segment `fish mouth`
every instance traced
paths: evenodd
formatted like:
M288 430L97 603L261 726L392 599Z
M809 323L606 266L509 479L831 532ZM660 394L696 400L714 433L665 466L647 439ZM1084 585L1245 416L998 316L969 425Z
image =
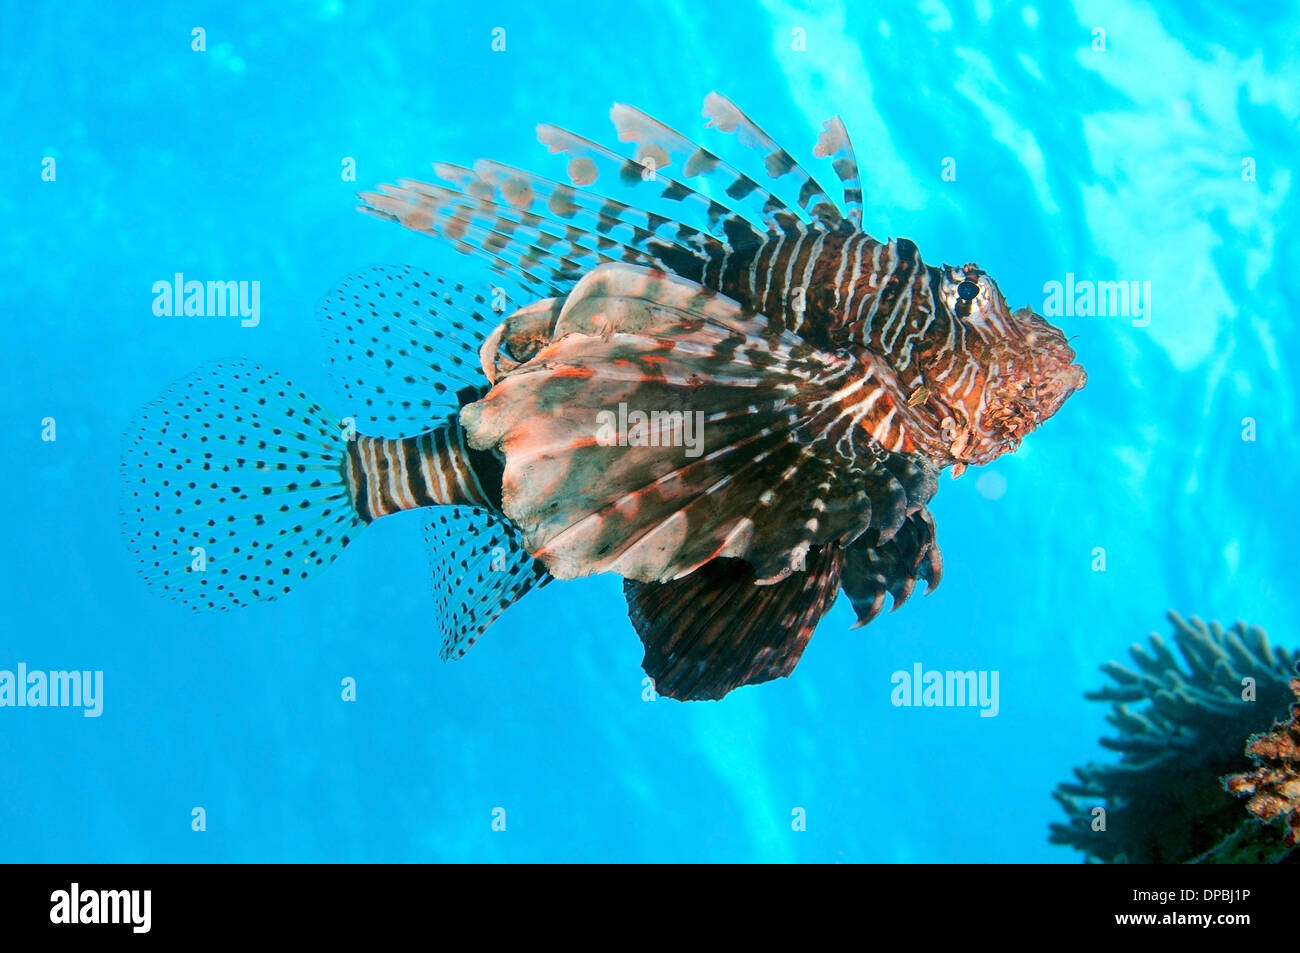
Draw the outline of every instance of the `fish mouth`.
M1086 386L1087 374L1084 368L1075 362L1076 354L1061 331L1045 319L1028 308L1022 308L1012 316L1027 330L1022 339L1028 347L1032 369L1029 374L1033 398L1028 409L1035 425L1044 421L1056 413L1070 395Z
M1037 423L1046 420L1057 412L1070 396L1088 384L1088 372L1083 370L1083 364L1074 364L1074 350L1068 345L1063 345L1060 354L1044 359L1035 391L1035 398Z
M1040 422L1054 415L1069 397L1087 384L1087 373L1080 364L1068 364L1062 370L1051 376L1037 387L1037 401L1041 409L1037 415Z
M1006 453L1015 451L1025 437L1058 412L1068 398L1087 384L1087 374L1082 366L1071 362L1074 354L1066 348L1067 353L1059 363L1050 360L1042 361L1032 379L1013 379L991 388L973 426L973 432L967 436L958 435L949 445L949 452L960 465L983 465Z

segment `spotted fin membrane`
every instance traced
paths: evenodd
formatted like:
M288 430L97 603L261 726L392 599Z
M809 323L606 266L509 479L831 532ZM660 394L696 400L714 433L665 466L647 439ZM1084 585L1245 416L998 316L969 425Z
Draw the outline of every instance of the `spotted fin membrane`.
M519 534L509 522L489 509L454 506L430 508L424 524L435 600L436 620L442 635L441 657L445 660L462 658L475 641L507 608L532 589L552 581L543 564L523 549Z
M478 359L479 348L502 315L492 308L490 287L472 290L411 266L376 266L349 276L317 304L317 321L328 348L327 368L343 393L344 406L355 409L361 426L371 435L406 436L423 432L431 423L460 408L460 394L485 383ZM501 310L513 310L513 300L506 296Z
M149 585L165 597L179 599L194 608L223 609L278 597L334 560L362 525L338 472L346 444L334 419L285 379L248 361L232 360L210 364L174 385L165 395L141 411L126 431L121 468L123 523L129 547Z

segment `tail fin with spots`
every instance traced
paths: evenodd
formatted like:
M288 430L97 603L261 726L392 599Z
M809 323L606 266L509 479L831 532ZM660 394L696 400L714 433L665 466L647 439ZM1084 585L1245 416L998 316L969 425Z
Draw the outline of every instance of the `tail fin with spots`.
M368 522L401 510L452 504L499 512L501 466L492 455L467 448L457 413L421 434L406 438L361 437L281 376L238 360L213 364L176 383L162 398L142 410L128 430L121 464L123 525L129 545L147 582L161 593L199 609L221 609L277 598L331 563Z
M223 609L277 597L332 562L365 523L351 497L344 465L349 444L338 422L281 376L244 361L226 361L207 366L173 385L165 395L139 413L126 432L121 463L122 519L127 542L149 586L196 609Z

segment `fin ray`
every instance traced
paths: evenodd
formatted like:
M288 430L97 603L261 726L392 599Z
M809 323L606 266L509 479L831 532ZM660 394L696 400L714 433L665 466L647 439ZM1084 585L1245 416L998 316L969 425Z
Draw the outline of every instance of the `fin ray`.
M616 128L620 141L632 143L635 147L634 160L657 175L659 169L678 167L681 180L702 178L719 186L739 215L761 221L771 233L795 233L810 223L753 179L735 168L716 155L635 107L616 103L611 110L610 117Z
M473 167L478 179L494 190L493 198L506 204L518 204L522 211L537 212L539 206L544 206L548 215L569 224L580 224L586 234L610 237L644 250L668 249L697 258L702 264L725 251L725 243L712 234L628 204L490 160L478 160Z
M432 508L424 523L438 625L442 636L441 659L461 659L478 638L507 608L533 589L546 585L551 578L543 566L523 548L517 531L499 514L480 507L454 507Z
M492 310L489 297L415 267L405 266L374 266L346 278L317 304L317 320L330 347L327 367L348 400L351 412L362 414L373 436L410 437L427 431L460 406L464 392L487 384L479 363L479 349L503 316ZM508 312L515 303L503 295L502 310Z
M404 178L395 186L381 186L382 195L363 193L373 205L398 212L400 220L419 231L444 237L454 228L457 240L472 246L474 253L485 254L509 270L535 275L538 268L549 269L544 281L553 289L570 289L585 271L604 263L619 261L661 266L666 264L648 251L571 226L563 226L563 235L544 227L542 218L532 213L518 214L493 200ZM397 207L404 202L409 208L427 212L427 220Z
M677 203L677 207L695 217L696 226L725 239L732 246L760 243L765 235L745 215L673 178L656 172L650 176L645 166L581 136L550 124L540 124L538 128L538 139L553 152L564 154L568 159L568 176L575 186L588 186L604 176L627 188L647 187L658 190L658 198L666 202Z
M839 116L835 116L825 121L813 154L820 158L830 158L833 168L842 185L844 208L856 231L863 231L863 198L860 171L847 130Z
M385 220L393 221L410 230L446 240L460 253L485 259L492 271L517 282L522 289L529 289L529 295L540 292L543 296L561 294L570 284L569 279L558 283L542 278L518 262L503 258L493 250L494 241L491 231L463 216L464 208L459 209L460 214L450 215L427 195L423 196L411 189L398 186L383 185L378 192L369 191L358 193L358 198L366 204L359 206L360 211ZM430 189L438 187L420 183Z
M771 585L756 585L754 568L740 559L712 560L685 577L668 583L624 581L629 616L645 647L643 669L654 679L656 692L680 700L720 699L736 688L788 676L797 665L820 619L836 600L844 554L837 547L815 547L808 553L807 568Z
M768 176L774 180L791 176L797 185L799 193L798 206L809 213L821 226L833 231L843 227L844 220L839 208L813 176L798 163L788 151L781 147L729 99L713 91L705 99L704 116L710 120L709 124L725 133L735 134L743 145L763 154L763 165Z

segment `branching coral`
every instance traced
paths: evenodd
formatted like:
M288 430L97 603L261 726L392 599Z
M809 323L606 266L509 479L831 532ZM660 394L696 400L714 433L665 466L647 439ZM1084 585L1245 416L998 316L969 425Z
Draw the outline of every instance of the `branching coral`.
M1167 863L1217 860L1230 853L1234 860L1277 860L1284 849L1260 848L1253 833L1243 838L1240 829L1250 818L1219 779L1250 768L1242 750L1245 738L1268 727L1289 709L1289 680L1300 654L1271 646L1264 630L1239 622L1231 629L1168 613L1178 654L1157 635L1151 635L1149 647L1132 646L1133 669L1112 661L1101 668L1113 683L1085 697L1113 705L1107 718L1118 736L1100 739L1103 746L1120 754L1118 763L1088 765L1075 768L1076 781L1061 783L1053 794L1067 811L1067 823L1052 824L1050 841L1077 847L1091 860L1115 863Z
M1251 795L1246 806L1252 814L1266 822L1284 816L1288 826L1283 840L1287 847L1296 847L1300 842L1300 700L1291 706L1291 721L1275 725L1271 732L1251 736L1246 751L1260 765L1254 772L1231 776L1224 782L1228 791L1239 796ZM1300 677L1291 681L1290 686L1296 698L1300 699Z

